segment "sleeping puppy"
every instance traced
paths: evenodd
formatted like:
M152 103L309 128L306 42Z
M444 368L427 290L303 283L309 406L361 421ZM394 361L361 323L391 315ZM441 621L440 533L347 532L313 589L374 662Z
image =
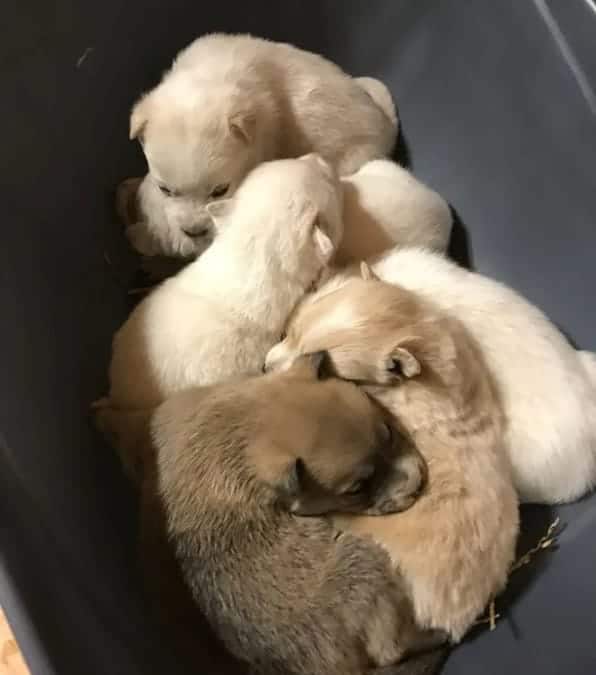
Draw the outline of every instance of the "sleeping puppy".
M114 337L109 375L110 389L107 397L95 403L97 425L107 436L111 435L104 412L107 407L130 411L154 407L171 394L193 386L205 385L260 372L268 350L277 340L293 307L320 277L342 236L341 186L333 168L316 154L299 159L264 163L251 172L234 198L210 206L210 211L223 231L206 253L174 277L166 281L138 305Z
M419 626L444 629L454 643L460 640L494 596L504 587L513 558L518 530L518 507L509 461L503 445L502 409L490 375L476 344L461 323L411 292L376 280L363 263L363 279L352 278L336 290L314 295L296 309L284 341L272 349L267 358L267 369L288 367L301 353L327 349L334 374L360 384L404 425L428 465L429 477L427 489L410 510L400 515L381 518L337 517L334 522L340 529L368 536L384 546L407 584Z
M335 265L341 266L380 254L390 248L417 245L441 252L447 251L452 225L452 215L448 205L439 195L397 164L389 160L381 159L368 162L355 173L342 179L344 195L344 236L334 260ZM179 259L181 266L202 253L209 247L217 233L213 222L204 222L201 217L202 207L196 212L189 211L181 202L163 195L148 174L144 179L132 178L126 180L118 187L116 204L119 217L126 226L126 232L133 248L150 259L147 263L158 278L162 278ZM162 274L155 270L157 266L163 267L165 263L160 257L171 257L172 261Z
M402 286L435 303L450 316L459 319L476 341L495 382L505 415L505 444L512 466L514 480L521 502L553 504L574 501L593 489L596 484L596 353L575 350L544 313L522 296L498 281L462 268L442 256L418 249L396 249L385 254L372 266L375 273L386 282ZM325 287L330 290L343 282L347 276L358 273L357 268L338 276Z
M351 383L321 378L325 355L301 357L288 372L182 392L160 405L151 422L159 496L166 516L168 536L195 602L228 650L260 675L362 675L398 662L404 656L441 644L445 636L439 631L422 631L416 627L402 579L391 571L387 554L372 542L337 532L323 515L330 512L389 513L411 504L420 490L423 473L419 454L383 409ZM426 654L425 670L415 661L382 673L427 673L442 655ZM404 475L403 455L412 457L411 476Z
M149 167L148 190L144 193L147 204L151 201L151 193L160 190L168 199L164 204L165 219L157 219L164 227L172 227L169 238L171 250L161 252L170 255L184 256L191 238L202 239L201 232L209 227L210 218L205 207L210 203L232 196L249 171L263 161L281 158L294 158L312 152L320 154L343 175L352 173L368 160L391 154L397 133L397 119L391 95L383 84L372 78L353 79L334 64L320 56L286 44L272 42L247 35L210 34L199 38L179 54L159 85L139 100L133 108L130 121L130 137L140 139ZM135 248L143 252L156 243L140 224L128 232Z

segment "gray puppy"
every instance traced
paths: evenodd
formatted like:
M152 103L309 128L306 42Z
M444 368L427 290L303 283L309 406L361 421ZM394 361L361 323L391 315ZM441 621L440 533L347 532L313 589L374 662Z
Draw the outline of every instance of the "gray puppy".
M411 604L383 549L368 541L337 532L326 518L297 518L294 514L321 514L336 511L393 513L412 504L425 481L424 465L416 450L390 420L386 413L355 385L335 379L321 379L322 356L303 356L287 372L184 392L163 403L152 418L152 433L157 454L158 483L167 518L168 533L185 578L196 602L227 648L261 675L362 675L395 664L407 655L437 645L445 636L432 631L421 631L414 623Z

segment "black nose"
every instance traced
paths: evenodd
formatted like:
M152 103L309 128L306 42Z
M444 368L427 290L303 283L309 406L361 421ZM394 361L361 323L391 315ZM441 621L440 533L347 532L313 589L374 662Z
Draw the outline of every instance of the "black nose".
M265 362L262 366L262 370L261 368L263 374L266 374L267 372L267 367Z

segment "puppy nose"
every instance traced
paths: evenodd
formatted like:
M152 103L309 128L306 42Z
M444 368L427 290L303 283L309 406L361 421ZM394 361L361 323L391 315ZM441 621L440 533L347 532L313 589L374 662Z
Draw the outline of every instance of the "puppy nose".
M267 370L267 366L266 362L264 363L263 364L261 370L263 374L266 374L268 369Z

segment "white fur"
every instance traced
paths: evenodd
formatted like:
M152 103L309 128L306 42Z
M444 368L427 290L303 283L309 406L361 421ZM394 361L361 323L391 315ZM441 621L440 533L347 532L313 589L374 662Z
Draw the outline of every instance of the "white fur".
M317 279L342 235L341 210L341 185L337 176L328 164L314 154L299 160L283 160L262 164L249 175L233 199L211 210L223 231L208 251L176 276L166 281L141 303L114 337L109 398L101 404L119 408L141 408L152 407L174 392L194 386L205 385L242 375L260 372L267 351L277 340L294 305Z
M424 296L460 320L478 342L498 387L507 420L506 443L513 467L515 485L523 502L558 503L576 500L596 485L596 356L590 352L576 351L542 312L513 290L491 278L465 270L442 256L421 249L404 249L389 252L371 267L382 280L403 286ZM326 293L339 285L345 276L339 275L320 290ZM271 357L280 358L278 347Z
M398 123L391 95L383 83L371 78L352 78L334 64L320 56L286 44L272 42L246 35L210 34L198 39L180 53L160 84L136 103L131 116L131 136L141 139L149 167L152 184L144 186L141 195L147 206L151 200L149 190L164 186L177 195L170 197L176 205L165 205L166 217L164 228L183 221L201 230L210 223L204 207L218 197L210 196L214 186L229 185L226 197L231 196L247 173L260 162L283 157L297 157L310 152L316 152L335 165L341 175L352 173L368 160L388 155L394 146ZM169 256L189 246L178 228L167 241L172 249L159 251ZM153 245L138 226L129 233L134 245L145 254Z
M394 246L421 246L441 252L447 251L452 225L452 216L448 204L435 192L399 165L389 160L382 159L369 161L353 175L342 178L344 189L344 235L334 262L339 266L379 254ZM137 193L138 221L128 227L127 232L133 248L145 255L162 255L185 258L198 256L209 246L216 234L211 224L205 225L197 211L196 217L176 200L162 195L149 173L141 182Z
M381 159L368 162L354 174L343 179L344 191L344 236L334 262L340 266L375 256L395 246L421 246L441 252L447 251L452 225L452 216L448 205L442 197L413 176L406 170L390 160Z

